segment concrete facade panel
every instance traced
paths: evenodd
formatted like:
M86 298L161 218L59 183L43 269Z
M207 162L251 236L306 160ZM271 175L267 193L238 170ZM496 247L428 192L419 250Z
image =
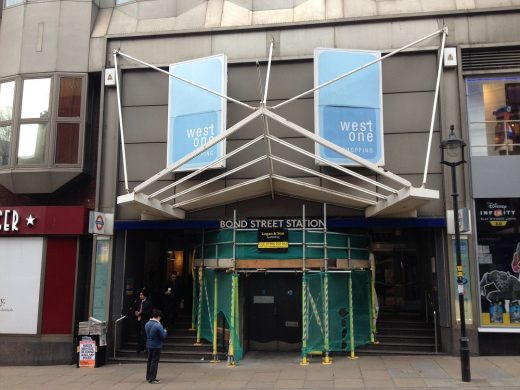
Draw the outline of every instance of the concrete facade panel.
M336 43L336 47L356 49L365 49L389 51L397 49L422 38L442 28L442 26L433 19L425 19L412 21L406 20L398 21L388 24L367 24L340 26L335 26L336 32L335 37ZM441 34L419 43L415 47L424 47L439 46L441 41Z
M88 72L97 72L101 71L105 69L105 48L106 40L101 37L99 38L91 38L90 43L88 63ZM112 60L113 56L109 59Z
M168 105L168 82L169 76L163 73L151 69L149 70L143 70L127 71L123 72L122 79L121 98L123 106L138 106L145 105L149 106L164 105Z
M294 7L294 21L297 22L308 21L321 20L325 18L325 2L321 0L308 0Z
M113 12L108 30L108 35L128 34L136 31L137 23L136 12L134 12L134 17L122 11L122 7L116 7ZM132 6L136 6L133 3Z
M472 177L472 188L474 198L503 198L516 197L520 198L520 187L518 184L520 181L520 172L518 168L520 165L520 156L489 156L485 157L471 157Z
M385 134L385 169L399 175L408 174L422 174L424 170L428 140L428 133L404 133L400 134ZM439 144L440 146L440 133L434 132L432 140L432 144L428 172L435 173L441 172Z
M57 60L59 28L60 2L46 2L42 3L34 3L26 6L21 53L21 61L20 72L25 73L49 72L56 70Z
M259 60L264 61L268 58L269 48L269 43L265 32L250 32L246 33L236 33L221 35L213 35L211 38L211 50L212 54L219 54L223 53L227 56L228 61L239 60ZM233 45L228 44L232 41Z
M435 86L437 73L436 56L432 53L424 52L418 53L410 53L394 56L383 61L382 71L383 83L383 93L427 91L435 91Z
M469 28L471 35L471 41L473 44L491 42L502 42L500 43L513 42L518 43L520 35L520 27L518 21L518 15L512 14L507 15L505 13L498 18L490 15L483 15L481 16L468 18Z
M343 0L343 17L373 16L377 15L377 5L376 1L354 0Z
M312 62L286 62L282 63L272 63L268 93L268 100L286 99L297 95L305 91L313 88L313 69ZM261 96L256 65L229 65L229 74L228 95L238 100L247 102L256 105ZM265 85L267 64L262 63L260 68L262 84L262 91Z
M223 7L220 26L223 27L227 27L243 25L250 25L252 21L252 0L245 0L240 3L248 3L244 6L237 5L233 2L229 1L225 1Z
M407 93L403 93L383 94L384 123L384 129L385 133L420 132L429 131L434 98L434 92L411 92ZM434 130L438 130L438 119L434 125Z
M155 0L142 2L137 3L138 5L137 15L138 19L154 19L174 17L177 16L177 0Z
M315 48L324 47L329 48L334 46L334 27L325 27L323 28L302 29L290 30L283 30L280 34L280 50L279 55L282 57L286 57L313 56L314 50Z
M128 181L143 181L149 178L166 167L166 145L162 143L147 143L145 144L127 144L126 148L127 163ZM125 180L122 170L119 175L119 180ZM121 160L119 166L123 166Z
M150 142L159 142L166 143L167 139L168 105L162 105L160 106L135 106L123 108L123 119L125 134L125 142L129 143Z
M107 33L110 22L111 17L114 10L111 8L107 9L100 9L97 14L92 31L91 38L104 38Z
M89 2L61 1L59 24L60 24L56 70L61 71L84 72L88 71L89 45L89 37L91 29L92 4ZM82 15L81 19L76 18L76 15Z
M329 0L328 2L327 0L325 7L326 7L325 14L326 19L333 19L340 18L344 17L343 10L343 0Z
M257 11L252 13L252 25L269 25L274 24L289 23L293 22L294 18L294 9L284 9L282 10L273 10Z
M111 55L114 49L120 48L122 52L130 55L152 65L166 66L173 63L211 55L211 36L191 36L183 38L178 37L172 38L156 38L149 40L110 41L107 50L107 55ZM133 61L119 57L120 65L125 65L133 67L139 65Z
M2 59L0 62L0 77L14 75L20 72L21 55L20 57L23 36L24 16L25 7L13 7L3 10L3 15L0 24L0 55ZM8 57L9 61L5 60Z
M220 27L221 18L224 2L224 0L208 0L207 7L205 26L205 28Z
M314 112L313 99L300 99L281 107L277 112L277 114L303 127L309 131L314 133ZM264 125L261 118L258 118L229 137L232 139L251 139L261 134L264 130ZM232 103L228 105L228 122L227 127L230 127L247 116L251 111L245 108L236 105ZM273 120L268 119L269 132L277 137L299 137L300 135L293 130L288 128ZM282 101L268 101L268 105L276 105Z

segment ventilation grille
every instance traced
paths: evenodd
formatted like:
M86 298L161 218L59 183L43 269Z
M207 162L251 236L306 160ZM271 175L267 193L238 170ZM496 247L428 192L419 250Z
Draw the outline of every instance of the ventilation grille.
M490 70L497 70L507 68L520 68L520 46L513 46L515 47L487 48L462 49L461 55L462 61L462 70L465 71Z

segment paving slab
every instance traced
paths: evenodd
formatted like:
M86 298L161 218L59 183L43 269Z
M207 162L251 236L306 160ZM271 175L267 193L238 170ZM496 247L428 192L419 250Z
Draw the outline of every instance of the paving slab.
M419 389L445 390L464 389L492 390L501 389L520 389L520 357L470 357L472 381L468 383L460 381L460 358L456 356L361 356L356 360L351 360L344 356L335 356L331 365L323 365L320 358L312 357L310 365L304 366L299 365L300 356L296 353L250 353L235 367L230 369L225 362L214 364L186 363L160 363L158 376L162 384L152 386L144 380L146 365L142 363L122 364L110 364L92 369L78 368L74 365L48 366L0 366L0 390L21 389L48 389L52 390L99 389L124 390L129 389L188 389L192 390L251 389L314 389L321 390L344 389L406 389L410 390Z

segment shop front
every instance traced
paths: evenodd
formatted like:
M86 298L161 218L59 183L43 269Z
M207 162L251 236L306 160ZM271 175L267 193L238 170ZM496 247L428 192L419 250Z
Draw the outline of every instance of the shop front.
M86 266L89 262L88 211L82 207L52 206L5 206L0 209L0 246L2 269L0 276L0 360L1 364L36 364L69 363L73 360L73 337L75 326L75 320L84 308L84 302L88 302L88 290L89 272Z

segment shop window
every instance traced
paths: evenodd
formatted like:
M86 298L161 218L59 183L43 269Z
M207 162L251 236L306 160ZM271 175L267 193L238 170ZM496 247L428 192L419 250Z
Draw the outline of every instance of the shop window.
M484 78L466 78L466 92L470 139L472 156L481 156L520 155L520 77L488 77Z
M477 230L477 254L480 283L480 292L481 326L487 327L512 328L520 329L520 221L518 217L520 210L520 199L475 199Z

